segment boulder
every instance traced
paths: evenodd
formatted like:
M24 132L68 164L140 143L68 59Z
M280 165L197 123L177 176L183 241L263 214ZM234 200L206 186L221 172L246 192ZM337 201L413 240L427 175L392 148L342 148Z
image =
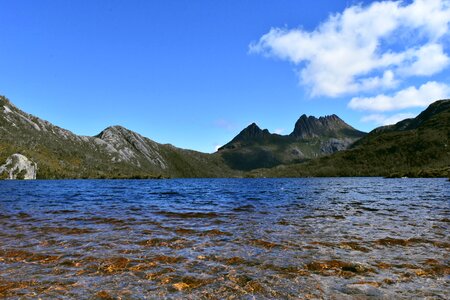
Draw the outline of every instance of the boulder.
M9 179L36 179L37 169L37 164L29 159L25 156L21 154L16 153L7 158L5 164L0 166L0 178Z

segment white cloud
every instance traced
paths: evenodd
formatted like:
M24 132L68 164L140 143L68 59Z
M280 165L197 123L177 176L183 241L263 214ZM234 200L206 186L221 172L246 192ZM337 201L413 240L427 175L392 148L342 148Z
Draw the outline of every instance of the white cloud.
M277 134L281 135L282 134L285 132L285 129L281 128L278 128L274 130L274 133Z
M372 122L378 125L389 125L394 124L402 120L415 117L415 114L409 113L400 113L391 116L387 116L383 114L373 114L365 116L360 120L363 122Z
M443 46L439 44L430 44L426 45L415 51L411 51L409 55L410 59L412 62L411 64L407 64L403 67L399 69L399 73L406 76L415 75L420 75L427 76L432 75L440 71L448 65L450 61L449 57L444 53Z
M386 95L382 94L372 97L356 97L351 100L348 105L350 108L358 110L375 111L388 111L397 110L414 107L425 107L437 100L441 99L450 98L450 86L445 84L431 81L421 85L418 89L412 86L397 92L393 95Z
M216 144L214 146L214 152L217 152L219 149L220 148L224 145Z
M441 71L450 64L449 56L444 52L444 44L449 31L450 13L450 0L416 0L409 4L399 1L390 1L376 2L367 7L353 6L346 9L341 13L331 16L312 32L301 29L273 28L257 42L250 45L250 52L277 57L291 62L299 66L300 82L310 88L312 97L320 95L334 97L353 93L395 88L402 79L411 76L430 76Z

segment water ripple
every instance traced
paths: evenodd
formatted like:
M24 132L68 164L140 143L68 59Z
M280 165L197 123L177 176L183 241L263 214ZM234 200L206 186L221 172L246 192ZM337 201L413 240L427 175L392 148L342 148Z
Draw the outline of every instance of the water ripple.
M372 298L377 299L412 298L449 299L450 295L449 239L450 193L449 183L443 179L322 178L318 179L222 179L150 180L0 181L0 298L115 299L215 299L219 298L268 299Z

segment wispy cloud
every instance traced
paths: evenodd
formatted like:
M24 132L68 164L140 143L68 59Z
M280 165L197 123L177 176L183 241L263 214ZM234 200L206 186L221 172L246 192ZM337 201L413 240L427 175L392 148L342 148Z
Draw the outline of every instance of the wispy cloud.
M376 124L377 125L389 125L394 124L402 120L415 117L415 114L409 113L400 113L391 116L387 116L383 114L373 114L366 116L365 116L360 120L363 122L372 122Z
M275 135L276 134L280 134L280 135L284 133L285 131L286 130L282 128L278 128L274 130Z
M284 59L299 67L300 82L309 88L312 96L325 96L334 97L364 92L371 92L396 88L406 79L413 76L431 76L441 71L449 65L450 59L444 47L448 42L450 15L450 0L415 0L408 4L402 1L386 1L376 2L366 7L358 5L349 7L342 12L331 16L313 31L308 31L301 29L273 28L256 42L250 45L250 52Z

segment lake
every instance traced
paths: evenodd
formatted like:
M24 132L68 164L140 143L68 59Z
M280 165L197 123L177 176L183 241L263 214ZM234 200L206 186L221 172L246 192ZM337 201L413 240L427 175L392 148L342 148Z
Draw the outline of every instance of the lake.
M445 179L320 178L310 179L219 179L0 181L0 297L8 298L111 299L313 299L384 299L413 298L450 299L449 233L450 211L450 183Z

